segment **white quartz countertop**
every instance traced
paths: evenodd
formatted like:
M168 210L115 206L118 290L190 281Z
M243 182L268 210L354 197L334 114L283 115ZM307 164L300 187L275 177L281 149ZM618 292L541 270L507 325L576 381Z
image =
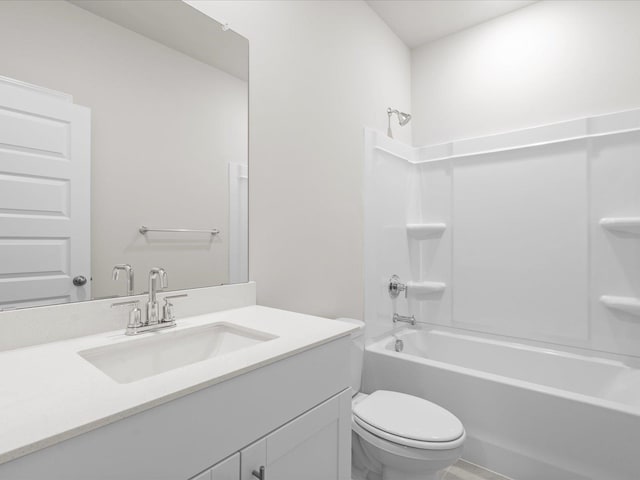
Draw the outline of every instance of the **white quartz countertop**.
M274 362L348 334L356 328L351 324L259 306L250 306L176 320L178 327L128 338L121 330L1 352L0 359L0 464L91 430ZM78 352L86 349L136 340L147 335L165 335L191 327L212 324L220 322L230 323L267 333L279 337L246 349L202 361L129 383L118 383L80 356Z

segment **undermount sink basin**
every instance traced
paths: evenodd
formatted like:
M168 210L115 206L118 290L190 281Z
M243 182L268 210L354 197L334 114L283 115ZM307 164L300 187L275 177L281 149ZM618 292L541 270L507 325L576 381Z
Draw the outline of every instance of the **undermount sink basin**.
M142 334L141 338L116 344L79 351L79 355L118 383L129 383L185 366L251 347L276 338L274 335L226 323L214 324L174 331L168 331Z

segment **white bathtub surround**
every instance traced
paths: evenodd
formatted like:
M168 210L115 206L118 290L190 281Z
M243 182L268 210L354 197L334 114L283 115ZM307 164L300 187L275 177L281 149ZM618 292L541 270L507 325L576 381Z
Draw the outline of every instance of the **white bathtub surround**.
M111 378L82 357L79 352L140 341L142 337L125 337L123 329L23 348L0 352L0 375L3 379L0 409L4 412L2 432L0 436L0 464L8 461L224 381L348 334L354 327L347 324L254 305L178 319L178 327L150 334L144 337L157 339L176 334L188 334L189 329L217 325L230 325L236 328L257 331L269 337L267 341L222 357L206 359L134 381Z
M384 134L366 130L365 233L365 303L369 338L377 338L392 330L391 315L394 310L402 315L415 315L420 322L623 355L640 356L640 322L626 309L615 308L607 297L628 298L627 306L640 296L640 270L634 266L640 253L636 222L640 214L637 191L640 180L640 110L633 110L414 149L385 138ZM392 303L385 289L390 275L398 274L403 282L435 282L447 285L443 292L418 301L410 295ZM415 225L428 225L419 236Z
M519 480L636 480L640 465L636 450L640 441L640 363L630 366L621 361L584 355L481 336L462 334L440 328L430 328L422 330L408 329L370 345L365 356L364 386L367 391L383 388L393 389L428 399L447 408L463 422L468 435L464 455L466 459ZM402 353L395 352L396 339L403 341Z

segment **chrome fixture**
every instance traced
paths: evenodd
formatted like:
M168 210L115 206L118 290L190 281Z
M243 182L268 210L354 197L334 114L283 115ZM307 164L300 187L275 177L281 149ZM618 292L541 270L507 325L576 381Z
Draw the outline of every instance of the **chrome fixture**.
M390 298L394 300L399 296L400 292L404 292L406 299L407 295L407 288L406 284L403 284L398 276L394 274L391 277L388 284L388 290ZM395 301L394 303L394 310L392 319L394 324L398 322L402 322L407 323L414 325L417 323L414 315L409 316L405 316L398 314L395 310Z
M125 333L127 335L134 335L137 333L142 333L135 330L143 325L141 311L139 307L140 300L132 300L130 301L120 302L112 304L111 307L115 308L127 306L133 306L129 313L129 319Z
M394 350L397 352L402 352L404 348L404 343L402 339L398 339L397 337L393 337L395 338L394 345Z
M149 273L149 296L146 306L146 313L143 320L142 312L139 307L140 300L134 300L116 303L112 304L112 307L117 307L131 305L134 307L129 314L129 321L125 333L127 335L134 335L166 328L173 327L176 325L175 316L173 310L173 305L170 300L187 296L187 294L179 294L164 297L164 304L161 309L157 297L157 291L167 287L167 272L163 268L153 267Z
M177 298L187 297L187 294L178 294L164 297L163 314L163 322L173 322L175 325L175 316L173 310L173 303L170 302L170 300Z
M411 115L409 113L401 112L396 109L387 108L388 120L388 127L387 134L389 138L393 138L391 127L391 116L396 113L400 126L404 126L409 123L411 119Z
M139 227L139 233L144 235L149 232L154 232L177 233L206 233L212 235L216 235L221 232L217 229L208 229L204 230L192 229L185 229L177 228L179 229L156 228L152 228L144 226Z
M400 322L408 323L409 324L413 326L416 324L416 320L414 315L408 316L399 315L398 313L394 313L393 316L393 322L394 324Z
M157 292L158 288L161 290L168 287L167 273L163 268L155 267L149 271L149 283L148 298L146 316L146 323L149 325L154 325L160 323L162 319L161 313L157 299Z
M127 295L129 296L133 295L134 289L134 271L130 264L118 264L113 267L112 278L114 281L118 280L120 271L124 271L126 275L126 281Z
M404 291L406 299L407 295L407 288L405 284L401 283L400 278L395 274L390 277L388 287L388 291L391 298L394 299L399 296L400 292Z

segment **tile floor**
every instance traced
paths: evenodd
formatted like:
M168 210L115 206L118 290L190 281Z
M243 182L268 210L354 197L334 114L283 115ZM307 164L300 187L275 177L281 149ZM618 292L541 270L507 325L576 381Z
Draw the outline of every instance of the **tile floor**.
M463 460L460 460L449 468L443 478L443 480L511 480L509 478L476 465L467 462Z

